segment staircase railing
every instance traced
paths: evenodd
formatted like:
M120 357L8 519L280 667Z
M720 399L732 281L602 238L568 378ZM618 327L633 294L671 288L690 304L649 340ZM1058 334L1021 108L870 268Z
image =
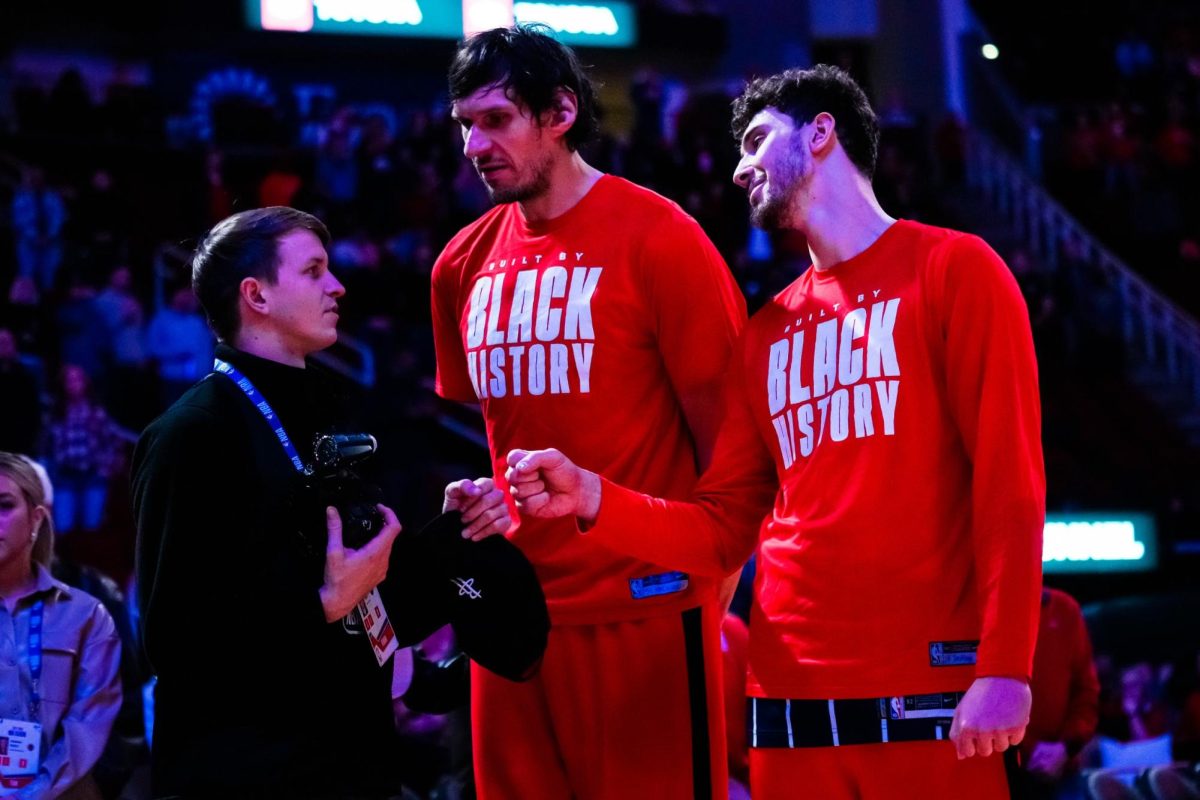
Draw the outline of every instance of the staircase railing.
M1169 383L1186 389L1191 413L1200 413L1200 324L1154 288L1100 242L1066 210L1010 156L986 135L974 129L968 136L968 184L983 194L1043 263L1056 270L1065 246L1070 242L1075 249L1076 263L1096 271L1118 293L1122 336L1127 354L1143 367L1152 369Z

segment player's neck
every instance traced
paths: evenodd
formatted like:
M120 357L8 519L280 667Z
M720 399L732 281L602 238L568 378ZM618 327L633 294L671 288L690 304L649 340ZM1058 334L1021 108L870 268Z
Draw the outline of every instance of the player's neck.
M535 223L555 219L575 207L603 175L601 171L587 164L578 152L571 152L564 158L558 160L552 169L547 191L536 197L519 203L522 214L527 222Z
M873 244L895 221L879 204L868 180L856 171L851 175L839 176L832 180L823 180L824 186L818 185L810 192L801 230L805 233L814 266L819 270L829 269L860 254Z
M231 343L236 349L258 357L292 367L304 368L306 353L298 352L274 329L243 325Z

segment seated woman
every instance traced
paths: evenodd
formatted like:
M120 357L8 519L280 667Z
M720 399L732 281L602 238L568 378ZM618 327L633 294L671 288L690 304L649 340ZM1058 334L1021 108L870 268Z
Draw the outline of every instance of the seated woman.
M18 668L0 670L0 793L30 800L100 798L99 792L88 774L103 750L121 703L119 638L112 617L94 597L51 578L48 568L53 548L53 526L45 504L43 486L31 464L21 456L0 451L0 663Z
M1158 773L1157 784L1171 778L1166 773L1172 762L1171 710L1163 698L1162 669L1145 660L1127 665L1120 670L1115 695L1103 704L1099 732L1087 759L1103 768L1090 774L1087 781L1090 796L1096 800L1139 800L1144 795L1136 788ZM1188 795L1169 795L1174 798L1182 798Z

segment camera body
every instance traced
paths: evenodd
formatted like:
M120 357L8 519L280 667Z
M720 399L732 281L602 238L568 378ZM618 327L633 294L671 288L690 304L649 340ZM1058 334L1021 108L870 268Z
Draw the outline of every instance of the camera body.
M337 509L342 521L343 544L348 548L359 549L368 542L383 528L383 517L374 506L383 500L380 488L363 480L351 467L369 458L379 448L376 439L368 433L349 434L319 434L314 438L312 466L308 469L308 479L311 487L316 490L322 508L332 506Z

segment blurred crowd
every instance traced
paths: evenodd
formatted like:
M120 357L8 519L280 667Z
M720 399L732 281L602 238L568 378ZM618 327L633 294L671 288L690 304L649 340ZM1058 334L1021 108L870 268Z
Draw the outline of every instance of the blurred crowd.
M1099 628L1095 619L1086 621L1078 603L1067 593L1046 587L1043 594L1032 682L1033 706L1029 728L1020 746L1021 766L1009 772L1015 798L1071 800L1140 800L1183 800L1197 795L1195 764L1200 757L1200 651L1176 641L1156 660L1137 648L1093 649L1089 628Z
M1123 258L1194 315L1200 310L1200 195L1196 181L1200 174L1200 14L1182 5L1165 14L1160 3L1113 16L1109 66L1077 85L1052 108L1051 135L1046 139L1048 184L1058 197ZM1126 15L1137 23L1126 27Z

